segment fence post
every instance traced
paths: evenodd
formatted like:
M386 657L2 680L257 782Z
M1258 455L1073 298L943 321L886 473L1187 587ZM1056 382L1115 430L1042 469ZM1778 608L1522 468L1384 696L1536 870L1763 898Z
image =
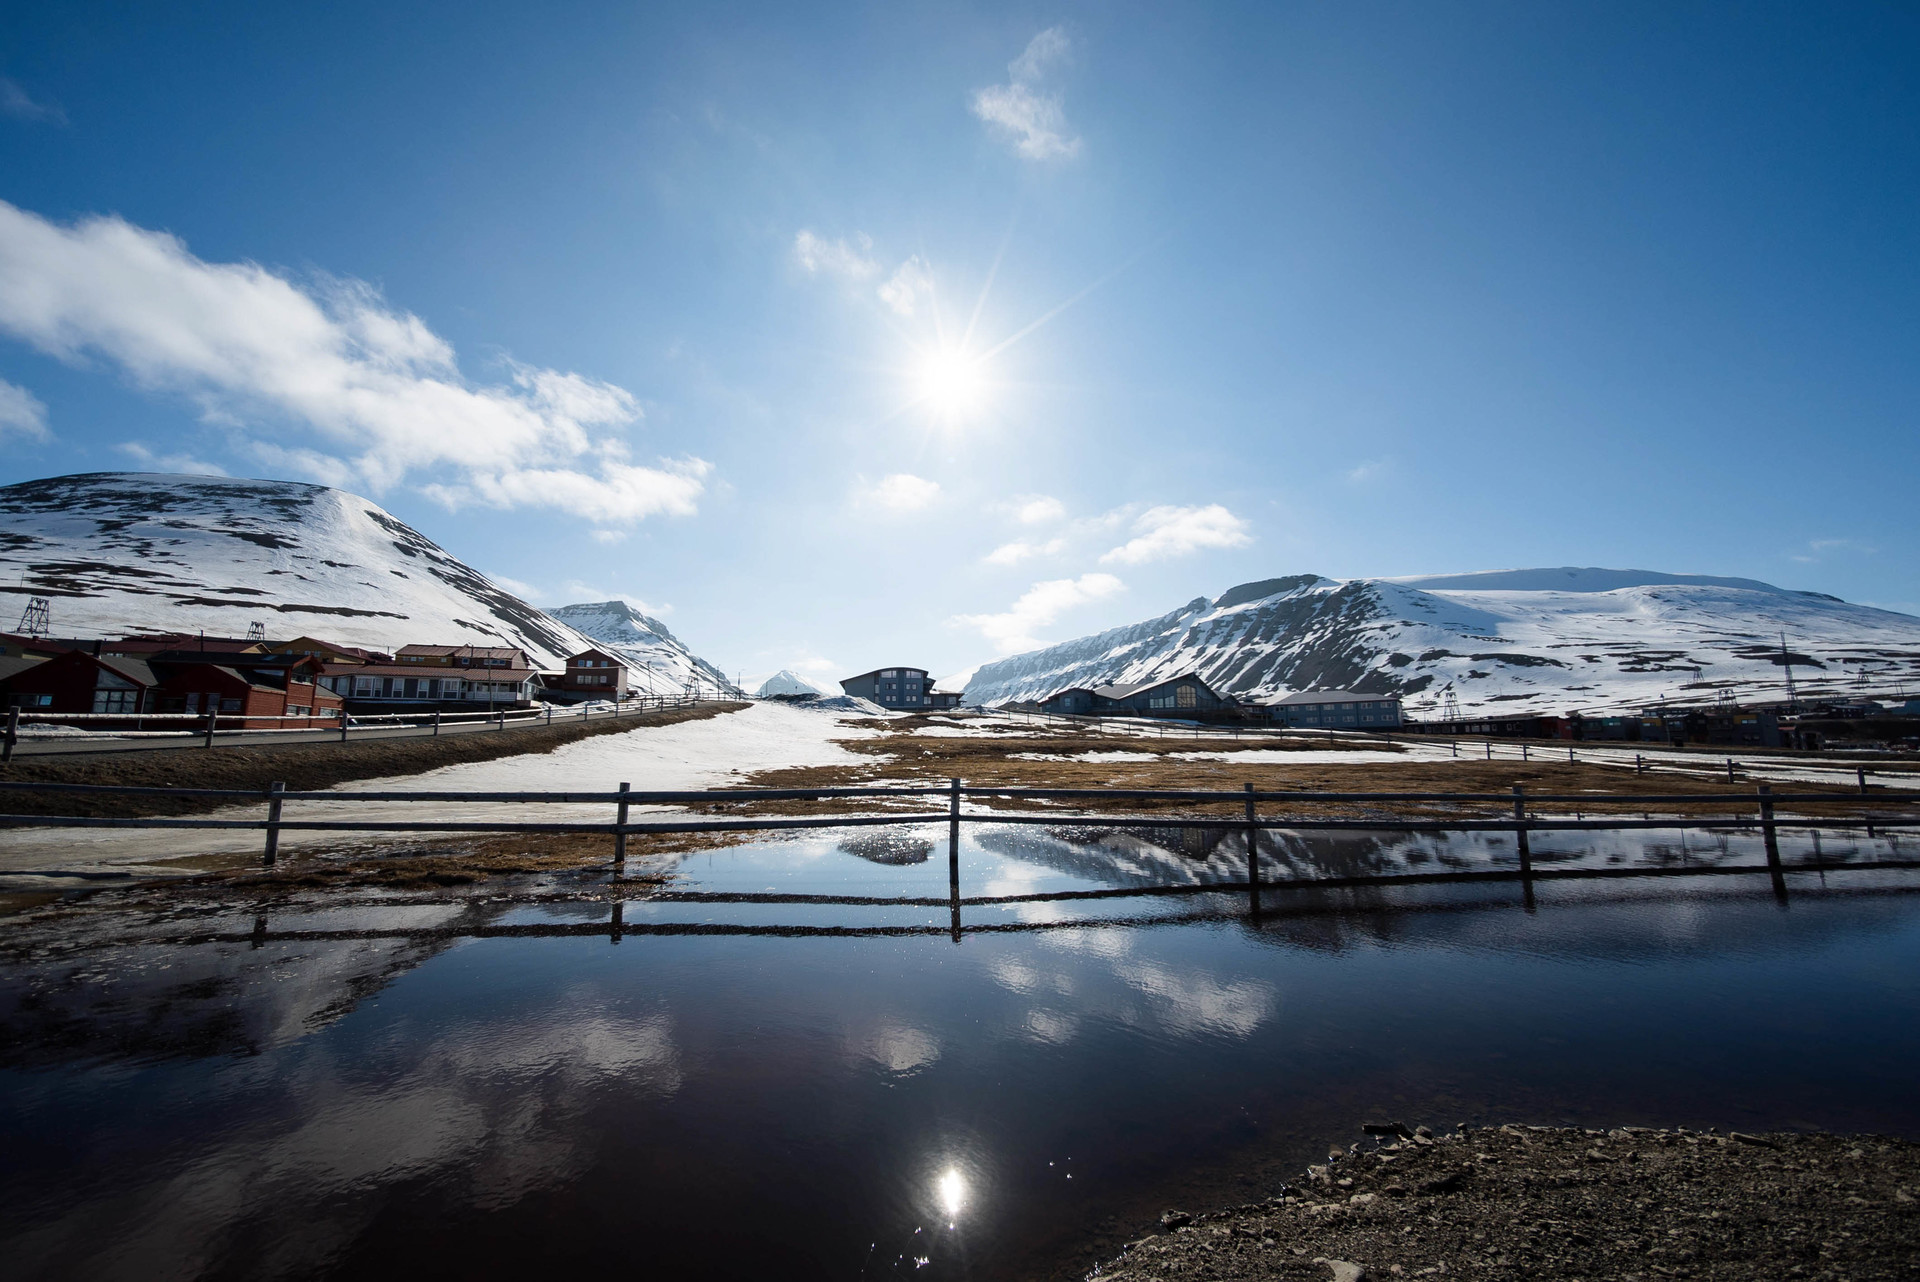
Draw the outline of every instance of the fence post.
M1259 881L1259 859L1258 844L1259 832L1254 783L1249 781L1245 783L1245 808L1247 824L1248 874L1251 913L1256 916L1260 913Z
M1485 756L1488 761L1492 760L1492 747L1490 739L1485 742Z
M1858 792L1864 796L1868 791L1866 780L1866 772L1864 766L1857 767Z
M283 802L279 794L285 792L286 784L282 781L275 781L270 786L268 797L268 809L263 866L272 867L276 860L279 841Z
M216 713L209 711L206 718L206 725L204 733L204 748L212 748L216 723Z
M624 830L629 818L629 803L625 796L630 790L630 783L623 781L618 785L618 792L622 795L617 802L617 828L614 846L614 864L619 867L624 867L627 850L627 835Z
M4 736L4 741L0 743L0 761L8 762L12 760L18 737L18 730L20 719L20 710L18 706L8 708L7 721Z
M343 703L339 713L340 724L339 731L339 739L340 743L347 743L348 736L349 715Z
M1730 784L1735 782L1735 762L1730 757L1727 761L1727 777Z
M1524 786L1514 785L1512 789L1513 799L1513 817L1517 827L1518 848L1523 876L1528 878L1532 875L1529 834L1525 826L1525 809Z
M1636 774L1644 773L1644 764L1641 754L1636 753L1635 762Z
M950 778L949 799L949 870L952 941L957 944L961 941L961 925L959 851L961 794L962 783L958 777Z
M1525 763L1530 760L1529 749L1529 745L1523 742L1522 745L1522 759Z
M1758 787L1758 798L1767 863L1775 896L1783 906L1786 902L1786 891L1774 817L1774 806L1770 785L1762 783Z

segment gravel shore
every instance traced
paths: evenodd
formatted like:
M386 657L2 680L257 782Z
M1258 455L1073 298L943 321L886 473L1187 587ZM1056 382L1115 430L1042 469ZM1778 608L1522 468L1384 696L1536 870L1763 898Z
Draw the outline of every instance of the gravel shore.
M1203 1214L1169 1211L1155 1232L1087 1276L1102 1279L1319 1279L1336 1282L1405 1277L1651 1281L1655 1279L1913 1279L1920 1276L1920 1144L1883 1138L1790 1134L1753 1135L1628 1128L1603 1131L1507 1125L1435 1135L1425 1128L1377 1127L1368 1141L1334 1153L1266 1201Z

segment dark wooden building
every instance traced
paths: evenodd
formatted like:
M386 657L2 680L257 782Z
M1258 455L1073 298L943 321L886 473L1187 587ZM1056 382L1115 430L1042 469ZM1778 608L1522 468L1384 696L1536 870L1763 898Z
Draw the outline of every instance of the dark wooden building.
M1397 696L1346 691L1304 691L1288 695L1266 706L1276 724L1292 727L1368 730L1398 729L1403 721L1401 702Z
M629 690L626 664L605 652L592 649L568 657L558 689L568 694L613 699L624 697Z
M906 667L873 670L841 681L843 691L848 695L865 699L889 709L923 709L932 707L932 683L927 670Z
M1214 692L1199 676L1190 673L1157 681L1067 688L1049 696L1038 704L1043 711L1068 715L1193 718L1216 714L1231 705Z

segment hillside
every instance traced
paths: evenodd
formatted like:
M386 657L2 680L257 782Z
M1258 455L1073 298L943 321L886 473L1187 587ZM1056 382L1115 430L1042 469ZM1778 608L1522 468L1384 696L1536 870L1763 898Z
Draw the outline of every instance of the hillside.
M11 629L30 595L48 597L55 636L111 636L142 630L242 635L257 621L275 638L311 633L337 643L387 650L410 644L516 644L548 668L594 643L584 631L531 606L366 499L330 487L296 482L134 473L96 473L44 479L0 488L0 628ZM719 674L663 632L660 644L644 648L675 689L691 678L711 687Z
M1627 570L1560 568L1418 578L1332 580L1309 574L1240 585L1212 600L1202 597L1155 619L981 665L966 685L968 703L1034 699L1071 685L1149 680L1196 670L1222 693L1262 700L1301 690L1347 689L1403 695L1411 712L1438 716L1450 694L1462 713L1590 711L1731 696L1743 701L1770 701L1787 696L1782 633L1800 694L1893 695L1902 681L1920 691L1920 618L1746 580Z

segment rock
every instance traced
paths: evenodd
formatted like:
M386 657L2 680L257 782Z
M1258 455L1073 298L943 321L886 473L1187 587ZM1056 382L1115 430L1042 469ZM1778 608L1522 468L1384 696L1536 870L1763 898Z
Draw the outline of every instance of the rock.
M1769 1149L1778 1150L1780 1146L1773 1141L1761 1136L1735 1131L1729 1133L1729 1138L1740 1143Z
M1431 1128L1421 1124L1414 1129L1414 1136L1418 1138L1431 1139L1435 1136Z
M1192 1216L1188 1213L1177 1210L1166 1210L1159 1219L1163 1231L1170 1231L1192 1223Z
M1355 1205L1366 1205L1370 1204L1376 1200L1377 1195L1372 1193L1354 1193L1349 1198L1349 1203Z
M1384 1123L1364 1123L1361 1128L1364 1133L1375 1135L1392 1135L1404 1138L1411 1138L1415 1133L1400 1122L1388 1122Z
M1455 1191L1460 1187L1464 1179L1464 1171L1455 1171L1446 1175L1429 1180L1419 1186L1419 1192L1426 1195L1441 1194Z
M1332 1273L1331 1282L1363 1282L1367 1275L1363 1266L1352 1262L1316 1257L1314 1262L1327 1265Z

